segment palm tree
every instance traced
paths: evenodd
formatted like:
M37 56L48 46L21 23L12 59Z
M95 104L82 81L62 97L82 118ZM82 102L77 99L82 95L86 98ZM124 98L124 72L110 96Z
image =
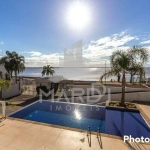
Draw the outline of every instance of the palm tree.
M24 66L25 61L24 56L19 56L16 52L15 54L14 52L12 61L13 63L13 69L15 76L16 84L17 82L17 76L19 73L24 71L25 69L25 64Z
M7 71L11 76L12 77L13 68L12 67L12 63L11 65L10 58L7 56L5 56L0 59L0 64L4 64L5 68Z
M144 65L140 66L139 65L138 73L137 73L139 76L139 82L141 86L142 79L145 78L145 70L143 66Z
M5 56L0 59L0 64L4 64L5 67L8 73L9 73L12 79L12 75L14 71L16 83L17 83L17 76L19 73L24 71L25 69L25 64L24 66L25 60L24 56L20 56L14 51L12 52L6 51L6 56Z
M124 106L125 100L125 90L126 78L126 74L130 65L130 58L129 58L127 53L125 51L121 51L119 50L117 51L112 53L111 57L110 55L110 60L111 70L106 73L103 74L100 78L101 82L104 76L106 76L107 77L112 76L116 76L119 74L117 73L122 73L122 93L121 102L121 106Z
M119 72L117 75L117 81L120 82L120 81L121 76Z
M140 76L139 80L140 78L139 83L141 83L142 78L145 78L145 72L144 67L142 63L131 63L131 65L128 70L128 72L130 75L130 83L133 83L133 79L134 75L139 75Z
M133 76L139 71L137 70L140 70L143 65L143 70L144 68L143 64L144 65L147 61L148 62L149 53L147 49L143 47L138 45L135 45L128 50L128 54L131 60L131 67L129 72L131 76L130 79L130 83L132 83Z
M47 75L52 75L53 77L54 72L55 72L53 67L49 65L45 66L43 66L43 71L41 72L42 76Z

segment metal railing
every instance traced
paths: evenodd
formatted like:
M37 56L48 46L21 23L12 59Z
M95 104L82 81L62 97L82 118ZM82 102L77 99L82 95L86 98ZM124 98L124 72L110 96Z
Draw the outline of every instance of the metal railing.
M101 134L100 133L100 129L99 127L97 133L97 137L101 150L103 148L102 143Z
M91 130L89 125L87 131L87 135L89 146L90 148L91 146Z

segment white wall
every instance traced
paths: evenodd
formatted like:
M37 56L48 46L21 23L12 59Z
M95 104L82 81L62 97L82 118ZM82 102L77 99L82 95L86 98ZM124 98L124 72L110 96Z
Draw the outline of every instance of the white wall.
M97 103L105 103L109 98L110 96L110 100L113 101L120 101L121 99L121 94L110 94L109 96L107 95L102 96L98 95L90 96L83 96L82 99L83 99L84 103L92 104ZM128 102L132 102L133 100L142 101L149 101L150 103L150 92L136 92L134 93L126 93L125 96L125 101ZM70 101L74 100L74 102L82 102L81 99L81 98L77 97L73 97L75 98L69 98Z
M19 90L19 84L15 84L11 85L11 86L9 90L6 89L6 87L3 87L2 92L2 98L7 98L15 96L21 94L21 90Z
M84 95L95 95L99 94L96 90L100 91L98 90L100 90L102 94L104 92L105 94L108 93L108 89L110 89L111 93L118 93L122 92L122 88L120 87L114 87L106 86L106 92L103 91L102 87L98 88L100 87L94 87L95 91L93 93L95 94L92 94L92 87L87 85L73 85L72 90L73 91L65 91L66 95L70 97L70 96L79 96L81 93L82 95L81 90L85 91L84 92L83 96ZM124 90L127 92L139 92L146 91L150 91L150 88L132 88L128 87ZM76 90L79 89L78 91ZM73 95L72 94L73 92Z
M136 92L141 91L139 92L146 91L150 91L150 88L132 88L128 87L124 90L127 92ZM120 87L113 87L107 86L106 89L110 88L111 89L111 93L118 93L122 91L122 88ZM107 91L108 91L108 90L107 89Z
M5 75L7 72L4 66L5 65L0 65L0 70L2 73L2 78L5 79Z

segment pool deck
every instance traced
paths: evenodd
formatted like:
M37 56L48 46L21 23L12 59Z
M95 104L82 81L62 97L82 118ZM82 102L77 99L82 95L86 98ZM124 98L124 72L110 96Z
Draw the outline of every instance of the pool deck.
M146 121L149 125L150 127L150 106L149 105L145 105L139 104L137 105L140 112Z
M8 119L6 119L0 123L0 150L99 150L101 149L96 135L92 134L91 137L91 147L89 147L88 140L86 132L80 132L68 130L61 128L57 128L48 126L40 125L32 123L20 121ZM137 146L134 142L128 145L124 143L121 139L116 139L104 136L101 137L102 141L102 144L103 150L127 150ZM139 144L138 147L141 148L149 149L150 145L144 145ZM138 150L137 147L136 150Z
M150 120L150 106L144 105L139 105L139 106L145 113Z

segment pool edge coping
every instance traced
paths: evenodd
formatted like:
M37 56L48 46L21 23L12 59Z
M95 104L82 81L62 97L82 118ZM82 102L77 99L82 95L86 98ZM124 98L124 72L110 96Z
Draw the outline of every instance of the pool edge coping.
M63 126L56 125L47 123L39 122L28 120L17 118L10 117L6 117L6 119L14 120L23 122L28 123L30 123L40 125L51 127L62 129L64 129L78 132L87 133L87 130L85 130L74 128ZM122 140L122 137L108 134L102 133L100 131L100 135L106 137L116 139ZM97 132L91 131L91 134L96 135L97 135Z
M83 130L75 128L68 127L56 125L45 123L39 122L28 120L21 119L17 118L10 117L6 117L6 119L14 120L23 122L28 123L30 123L43 126L52 127L64 130L68 130L82 133L87 133L87 130ZM119 140L123 141L122 137L109 134L101 133L99 134L104 137L113 139L114 140ZM92 136L93 135L97 135L97 132L95 132L91 131ZM138 142L141 144L150 145L150 143L146 143ZM124 144L127 144L125 141Z
M142 110L138 104L135 104L137 108L138 108L141 115L148 126L150 129L150 120L146 113Z
M18 110L11 113L6 116L7 117L9 117L10 115L14 115L13 114L18 112L32 105L41 101L41 102L44 101L49 102L62 103L67 103L69 102L56 101L53 99L51 99L55 101L47 100L38 100L34 102L19 109ZM83 105L93 106L102 107L106 108L106 106L92 105L88 104L84 104L80 103L82 104L78 103L72 103L72 102L69 104Z

